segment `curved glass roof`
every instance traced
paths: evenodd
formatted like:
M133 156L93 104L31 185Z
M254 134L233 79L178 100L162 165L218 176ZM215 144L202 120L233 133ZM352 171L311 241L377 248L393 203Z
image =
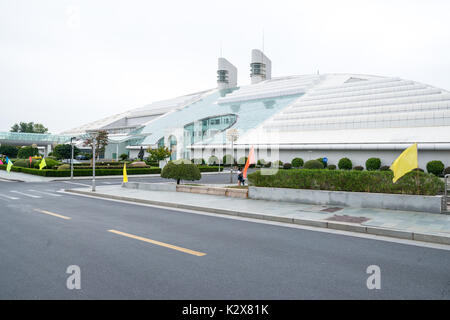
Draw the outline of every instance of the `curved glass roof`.
M295 101L301 94L297 94L263 99L259 99L240 101L235 101L228 103L217 104L218 99L222 97L224 93L217 90L212 93L193 103L181 109L169 113L147 124L141 133L152 133L142 143L146 145L155 145L162 136L166 137L172 134L176 135L178 139L183 139L183 134L184 126L208 117L220 116L226 114L232 114L237 116L237 120L232 127L238 130L242 134L251 129L259 125L269 118ZM225 131L210 138L198 143L222 143L226 142L226 138Z

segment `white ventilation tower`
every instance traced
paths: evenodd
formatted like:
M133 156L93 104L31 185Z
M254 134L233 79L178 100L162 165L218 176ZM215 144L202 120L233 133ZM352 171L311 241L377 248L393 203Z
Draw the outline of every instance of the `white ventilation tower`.
M237 85L237 68L227 60L225 58L219 57L218 60L217 81L219 90L231 88L235 88Z
M251 68L251 83L254 84L258 83L262 81L271 79L271 60L265 56L263 52L257 49L252 49L252 58L250 66Z

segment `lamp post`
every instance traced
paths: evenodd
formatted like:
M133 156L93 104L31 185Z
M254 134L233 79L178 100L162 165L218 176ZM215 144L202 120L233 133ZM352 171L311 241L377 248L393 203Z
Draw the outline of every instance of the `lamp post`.
M73 164L74 150L74 146L72 141L77 138L75 137L71 137L70 141L71 147L71 157L70 162L71 178L69 179L73 180Z
M231 155L232 159L231 160L234 160L234 142L237 141L239 134L237 129L229 129L227 132L227 138L230 142L231 140ZM232 167L234 163L231 163L230 166L230 183L233 183L233 167ZM233 162L235 161L231 161Z
M92 147L93 153L92 157L93 161L92 164L93 169L92 188L92 192L95 192L96 190L95 177L95 169L96 151L96 139L98 135L98 132L93 132L91 133L90 133L92 140Z

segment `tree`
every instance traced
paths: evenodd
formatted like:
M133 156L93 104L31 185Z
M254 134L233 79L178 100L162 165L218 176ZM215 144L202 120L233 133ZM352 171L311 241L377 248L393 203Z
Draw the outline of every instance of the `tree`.
M23 147L18 150L17 157L21 159L26 159L30 157L31 156L35 156L39 155L39 153L38 149L32 146L25 146L27 147Z
M48 128L46 128L43 124L31 122L25 123L27 122L21 122L18 124L14 124L11 128L10 132L31 133L46 133L48 132Z
M166 159L171 156L171 152L167 147L161 146L160 148L154 149L148 148L147 151L149 154L149 160L154 162L158 162Z
M62 144L58 145L54 148L53 155L54 156L58 159L70 159L71 157L71 145L69 144ZM80 151L75 145L74 147L74 157L76 157L80 152Z
M106 147L108 144L108 132L104 130L100 130L102 131L98 131L97 136L95 139L96 158L98 159L100 154L104 152ZM85 140L85 144L90 146L93 147L93 140L91 136L90 138L89 138Z
M4 155L10 158L14 158L17 157L18 152L18 148L14 146L7 145L3 145L1 146L0 147L0 155Z
M175 179L178 185L181 180L188 180L192 181L201 179L201 174L199 168L194 164L174 164L171 160L163 169L161 173L161 178L171 179Z

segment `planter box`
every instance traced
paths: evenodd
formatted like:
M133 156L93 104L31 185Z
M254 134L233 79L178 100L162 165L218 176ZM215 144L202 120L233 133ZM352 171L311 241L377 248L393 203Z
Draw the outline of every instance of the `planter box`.
M279 188L249 187L248 197L252 199L291 202L310 204L345 206L367 208L378 208L394 210L412 211L438 213L443 213L443 196L404 195L400 194L370 193L358 192L333 191L301 189Z

